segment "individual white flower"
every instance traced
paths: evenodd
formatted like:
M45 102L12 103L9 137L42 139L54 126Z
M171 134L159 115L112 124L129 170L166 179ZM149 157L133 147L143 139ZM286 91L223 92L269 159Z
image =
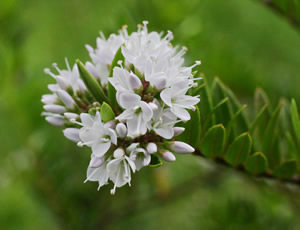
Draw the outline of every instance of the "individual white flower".
M111 189L111 194L115 194L116 189L117 187L121 187L128 183L130 186L131 178L131 169L134 174L136 167L134 163L130 158L125 155L124 156L111 160L107 165L107 171L109 175L110 181L111 179L114 184L114 186L112 190Z
M99 158L93 155L92 156L89 167L88 166L87 173L87 179L83 182L92 181L98 181L99 184L98 189L98 190L104 185L108 183L109 175L107 168L107 165L109 161L105 161L104 158L104 157Z
M169 108L165 109L161 106L157 99L153 101L155 102L153 102L157 107L157 109L153 111L153 116L151 120L147 123L148 129L153 129L157 134L166 139L170 139L174 136L174 132L173 125L180 121L177 121L177 117L171 112Z
M67 60L66 61L67 68L66 70L62 70L58 68L57 64L54 63L53 66L57 71L58 75L53 74L47 67L44 71L51 76L57 81L57 84L51 85L49 85L49 89L53 92L57 92L59 89L64 90L65 90L69 87L71 87L75 92L78 91L83 91L87 90L83 82L80 78L80 76L77 65L75 63L74 65L72 69L71 69Z
M117 136L114 130L110 128L109 128L102 122L101 117L99 112L97 112L95 116L90 115L85 113L80 114L82 128L80 129L79 136L82 142L79 142L79 145L86 145L92 148L92 151L95 156L100 157L104 156L104 154L108 151L112 144L116 145L117 143Z
M110 83L113 85L117 92L117 98L118 102L120 99L120 95L125 92L128 93L134 93L134 90L139 89L142 85L142 84L139 78L133 73L123 68L117 67L115 67L113 71L113 77L111 78L109 78Z
M144 26L139 26L138 31L131 34L129 38L125 41L125 45L122 48L122 53L124 56L126 61L135 66L139 71L144 72L145 65L148 59L157 60L161 57L170 56L175 53L176 50L170 46L170 42L173 38L173 34L169 31L165 37L161 39L161 34L156 32L152 32L148 33L147 25L148 23L147 21L143 21Z
M194 105L195 105L201 100L197 97L186 95L188 89L190 88L188 84L190 84L185 80L183 80L173 85L172 87L164 89L160 94L161 99L169 106L172 113L173 113L179 118L183 120L190 120L190 115L188 111L186 111L186 109L190 109L194 110L195 109Z
M128 136L133 137L139 136L145 134L147 130L147 124L151 119L153 115L152 109L151 108L146 102L142 101L140 96L135 94L129 93L122 93L119 98L119 103L125 110L124 112L119 115L116 119L122 121L126 121L127 126L128 130Z
M96 41L97 45L96 49L92 48L90 45L86 45L86 47L93 62L93 64L91 63L87 63L86 66L90 72L94 75L95 78L99 79L101 83L103 86L107 85L107 81L109 73L109 69L115 55L117 51L125 41L124 33L120 33L120 35L112 34L110 35L108 39L105 38L103 33L100 33L100 37L98 37ZM126 30L126 28L123 29Z
M139 147L138 148L139 143L134 143L130 145L126 150L129 154L131 160L134 161L136 168L136 169L138 172L141 168L146 166L150 164L151 158L151 157L150 153L143 148Z

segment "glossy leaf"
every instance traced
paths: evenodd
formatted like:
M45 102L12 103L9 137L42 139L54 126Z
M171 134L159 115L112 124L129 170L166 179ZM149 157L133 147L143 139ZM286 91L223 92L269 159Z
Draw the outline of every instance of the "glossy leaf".
M292 98L291 105L291 109L290 107L291 112L291 116L293 128L293 131L295 135L298 147L300 146L300 123L298 109L296 103L297 102L293 99Z
M191 119L185 123L182 123L181 126L185 128L185 131L180 135L175 139L177 139L182 141L188 143L195 148L198 146L199 146L201 130L201 119L200 112L198 106L194 106L196 107L195 111L189 111L191 116Z
M113 69L118 65L118 61L120 61L120 60L124 62L125 59L122 53L122 49L121 51L122 45L117 51L110 67L109 77L112 77L113 75ZM119 107L117 102L116 99L116 90L108 80L108 95L110 103L113 107L113 108L117 108Z
M115 115L111 107L107 103L103 102L103 103L100 110L101 118L104 121L102 122L107 122L114 119L115 117Z
M234 166L236 166L244 163L247 159L250 153L252 144L252 139L248 132L246 133L244 133L237 137L234 141L229 147L227 151L226 156L225 158L228 163Z
M277 167L280 161L279 148L278 143L279 145L278 138L278 128L279 116L282 105L280 103L276 108L271 117L267 125L267 127L264 131L263 146L263 151L266 155L268 159L271 168Z
M217 124L219 125L215 125L208 130L203 139L200 146L201 152L206 156L212 158L213 158L224 155L223 154L223 150L225 137L225 129L223 125L221 124Z
M230 121L232 119L233 113L231 105L229 102L222 104L216 113L216 122L221 123L226 126ZM223 100L225 97L226 99L226 92L225 87L221 81L217 78L215 78L212 84L212 88L211 89L213 97L213 101L215 105L216 104Z
M76 62L81 77L85 85L95 98L97 101L101 102L105 101L108 102L108 99L105 94L102 88L97 81L89 72L81 61L77 59Z
M274 175L277 177L282 178L290 178L294 176L296 174L297 170L297 162L294 160L290 160L283 163L274 171Z
M252 174L256 175L259 174L260 174L266 171L268 166L267 159L263 153L259 152L255 153L249 157L246 163L246 170Z

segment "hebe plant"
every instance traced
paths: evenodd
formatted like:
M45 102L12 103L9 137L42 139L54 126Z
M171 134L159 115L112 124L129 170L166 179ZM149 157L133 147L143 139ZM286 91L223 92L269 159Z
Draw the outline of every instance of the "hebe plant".
M87 46L92 61L84 64L78 59L72 69L66 60L67 70L61 70L54 64L58 74L53 73L48 69L44 70L56 80L56 84L48 85L53 94L44 95L42 101L46 110L43 114L48 122L54 125L64 127L64 136L81 146L86 145L92 149L91 159L88 168L86 181L98 181L99 189L110 181L115 184L110 193L115 194L115 189L131 182L131 174L147 166L159 167L163 161L176 161L175 153L189 153L208 158L220 163L254 175L281 179L294 183L300 183L297 177L300 147L300 123L296 104L294 100L289 104L286 100L282 99L274 110L265 94L260 88L256 91L254 100L255 118L250 122L245 110L246 106L241 104L233 93L216 77L210 87L204 75L191 70L200 64L199 60L189 67L183 67L186 48L173 47L170 42L173 38L171 31L165 35L154 32L148 32L146 21L143 26L139 25L137 32L129 34L124 26L118 35L112 34L106 40L103 34L97 40L97 49ZM198 96L201 95L201 103Z

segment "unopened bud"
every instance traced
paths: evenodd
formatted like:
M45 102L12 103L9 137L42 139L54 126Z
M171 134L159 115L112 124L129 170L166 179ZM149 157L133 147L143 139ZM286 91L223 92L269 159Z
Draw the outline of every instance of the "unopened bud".
M66 107L70 108L74 108L73 107L75 103L75 101L73 99L66 91L62 90L58 90L58 95L62 101L66 106Z
M72 141L77 143L78 142L80 141L79 134L79 129L77 128L67 128L63 130L64 136L68 139Z
M118 159L119 158L123 157L125 153L125 151L121 148L117 148L114 152L113 154L114 158Z
M130 87L133 89L139 89L142 85L141 81L140 80L134 73L130 73L129 80Z
M64 124L64 119L60 117L49 116L45 118L49 123L55 126L63 126Z
M101 166L102 166L105 161L104 157L99 157L101 158L93 156L90 162L89 167L93 168L97 168Z
M69 84L67 82L64 78L60 76L56 76L56 80L60 88L64 90L68 87Z
M48 95L43 95L41 101L43 102L41 103L48 104L54 104L57 100L57 96L54 94L46 94Z
M151 154L158 152L157 151L157 145L155 143L151 142L152 143L148 143L146 147L146 150Z
M66 110L64 106L58 105L44 105L43 108L47 111L53 113L55 113L60 114L65 112Z
M173 153L172 153L168 151L164 151L166 152L162 152L162 157L164 160L172 162L176 160L176 158Z
M127 136L127 126L126 128L125 124L121 123L118 123L116 127L116 131L119 137L124 138Z
M185 128L183 127L175 127L173 128L174 132L174 136L178 136L179 135L183 132L184 132Z
M195 149L189 145L183 142L179 141L175 141L169 146L171 150L172 150L176 153L191 153L195 151Z
M75 113L67 112L65 112L64 115L68 120L75 119L75 121L78 117L79 119L79 115Z

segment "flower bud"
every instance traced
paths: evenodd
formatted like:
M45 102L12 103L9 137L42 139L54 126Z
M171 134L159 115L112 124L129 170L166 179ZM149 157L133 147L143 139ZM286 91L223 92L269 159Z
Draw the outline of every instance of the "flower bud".
M70 140L77 143L78 142L80 141L79 134L79 129L77 128L67 128L63 130L64 136Z
M43 107L46 111L54 113L56 113L60 114L65 112L66 110L64 106L58 105L44 105Z
M172 150L176 153L191 153L195 151L194 148L187 144L183 142L179 141L175 141L169 146L171 150Z
M66 107L70 108L74 108L73 107L75 103L75 101L73 99L66 91L62 90L58 90L58 95L62 101L66 106Z
M131 88L134 89L139 89L142 85L141 81L140 80L135 74L131 73L130 72L129 79L129 83Z
M90 162L89 167L93 168L97 168L101 166L102 166L105 161L104 157L99 157L101 158L93 156Z
M151 142L152 143L148 143L146 147L146 150L151 154L158 152L157 151L157 145L156 144Z
M113 154L114 158L118 159L119 158L123 157L125 153L125 151L121 148L117 148L114 152Z
M127 126L126 128L125 124L121 123L118 123L116 127L116 131L119 137L124 138L127 136Z
M162 157L164 160L172 162L176 160L176 158L173 153L172 153L168 151L165 151L161 153L162 155Z
M54 104L57 100L57 96L54 94L46 94L48 95L43 95L41 101L43 102L41 103L48 104Z
M75 119L75 121L78 117L79 119L79 115L75 113L67 112L65 112L64 115L68 120Z
M184 132L185 128L183 127L175 127L173 128L174 132L174 136L178 136L179 135L183 132Z
M60 117L49 116L45 118L49 123L55 126L63 126L64 124L64 119Z

